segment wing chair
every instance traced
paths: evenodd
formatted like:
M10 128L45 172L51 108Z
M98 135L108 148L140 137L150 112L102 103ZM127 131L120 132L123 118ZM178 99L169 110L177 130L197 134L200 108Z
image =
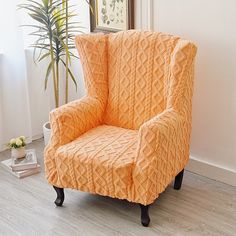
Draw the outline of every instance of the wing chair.
M141 223L147 227L150 221L148 210L149 205L154 202L175 177L174 189L180 189L182 181L184 169L189 157L189 144L191 128L191 105L193 89L193 71L196 48L193 43L168 34L132 30L107 35L99 34L80 35L75 40L83 67L86 90L86 96L54 110L50 113L50 120L52 133L50 142L45 150L45 156L46 178L57 192L56 205L61 206L64 200L64 187L127 200L141 205Z

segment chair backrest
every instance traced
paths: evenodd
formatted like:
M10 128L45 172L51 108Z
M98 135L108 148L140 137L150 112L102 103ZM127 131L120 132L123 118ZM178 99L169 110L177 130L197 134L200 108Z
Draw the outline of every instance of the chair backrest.
M138 129L143 123L167 108L168 95L170 96L171 67L183 67L187 60L192 60L192 58L187 58L184 56L178 60L173 62L172 58L176 52L176 46L180 43L181 38L161 33L133 31L128 31L109 35L108 40L108 80L109 92L105 120L106 123L132 129ZM184 42L187 45L192 43L188 42Z
M171 107L177 110L185 116L190 116L193 82L193 63L196 52L196 47L190 42L171 35L156 32L131 30L107 35L97 35L79 36L76 41L83 65L86 79L86 85L88 92L94 96L103 96L103 100L106 100L106 106L104 118L105 124L117 126L130 129L137 129L146 121L165 110Z

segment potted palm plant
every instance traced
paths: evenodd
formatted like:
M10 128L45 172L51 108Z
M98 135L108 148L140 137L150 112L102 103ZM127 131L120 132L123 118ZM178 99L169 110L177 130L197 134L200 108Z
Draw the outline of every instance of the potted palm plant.
M45 90L47 89L48 79L52 77L53 83L55 105L56 109L59 105L60 99L60 94L59 87L60 83L65 83L65 103L68 103L68 79L72 80L77 91L77 82L70 68L71 62L71 58L79 58L73 53L74 45L74 37L76 33L82 33L80 30L80 25L72 20L75 15L72 11L73 6L68 5L69 0L43 0L37 1L31 0L27 0L18 6L21 9L25 9L30 17L35 21L36 25L25 25L33 28L35 30L30 34L36 37L35 43L30 46L34 48L34 61L40 62L43 60L48 60L48 65L45 74ZM50 137L50 125L48 121L43 127L44 131L45 144L47 144ZM64 79L60 73L60 69L61 65L67 73Z

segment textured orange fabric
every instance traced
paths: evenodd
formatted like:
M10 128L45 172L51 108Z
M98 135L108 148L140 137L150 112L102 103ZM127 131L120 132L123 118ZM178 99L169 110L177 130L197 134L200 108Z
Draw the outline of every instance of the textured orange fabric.
M131 129L138 129L143 123L162 111L166 108L166 103L168 88L168 75L170 67L171 54L178 41L178 37L171 37L167 35L149 32L144 32L141 34L134 31L133 32L116 34L111 35L108 40L108 71L109 89L108 104L105 116L105 123Z
M132 169L137 147L137 143L138 131L111 126L102 125L92 129L82 135L78 138L71 142L58 148L55 157L55 159L58 171L58 177L60 180L61 185L103 195L111 195L112 197L125 198L126 194L132 192L130 191L132 184Z
M52 127L52 135L51 140L45 151L46 176L50 184L60 187L77 189L145 204L151 204L185 166L189 157L189 144L191 128L191 105L193 89L193 71L196 48L191 42L173 36L160 33L132 31L106 35L98 34L83 35L76 38L76 43L80 56L84 71L87 94L83 99L70 103L52 111L50 115L50 120Z

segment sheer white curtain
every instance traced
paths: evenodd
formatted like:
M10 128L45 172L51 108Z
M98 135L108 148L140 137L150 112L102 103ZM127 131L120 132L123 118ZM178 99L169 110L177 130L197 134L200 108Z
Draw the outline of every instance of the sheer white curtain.
M0 27L1 31L0 42L0 150L4 149L6 144L10 138L20 135L24 135L28 137L28 141L31 141L32 136L31 127L30 111L27 81L26 74L27 76L24 50L23 35L19 26L20 22L19 16L16 12L16 6L18 2L17 0L12 0L4 3L4 7L0 7Z

